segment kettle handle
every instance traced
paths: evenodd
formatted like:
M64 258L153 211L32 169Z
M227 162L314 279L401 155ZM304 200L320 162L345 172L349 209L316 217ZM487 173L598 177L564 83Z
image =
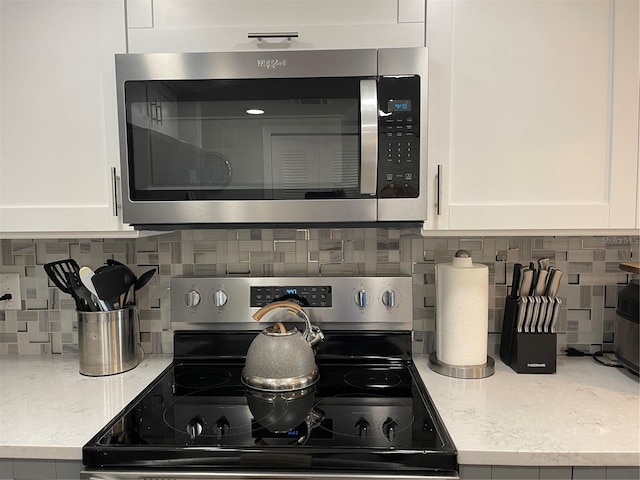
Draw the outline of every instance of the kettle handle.
M255 321L260 321L264 315L272 310L279 308L287 308L289 313L305 320L305 329L301 336L310 344L311 348L324 339L324 335L318 327L313 327L308 316L301 306L293 302L287 301L278 301L266 305L256 312L252 317Z
M303 311L302 307L294 302L284 301L278 301L266 305L256 312L252 317L255 321L260 321L265 314L274 309L279 308L287 308L291 314L296 315Z
M277 330L282 334L286 334L287 332L286 328L282 322L276 322L273 326L274 331Z

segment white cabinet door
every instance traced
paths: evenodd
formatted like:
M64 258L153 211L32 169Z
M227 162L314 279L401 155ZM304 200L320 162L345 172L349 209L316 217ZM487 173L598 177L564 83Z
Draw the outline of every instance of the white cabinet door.
M0 236L31 235L84 235L96 232L128 232L133 230L122 225L121 220L113 214L112 166L119 169L115 84L114 53L125 51L124 2L111 0L97 1L65 0L21 1L1 0L0 5L0 85L1 89L0 122Z
M393 47L424 47L424 28L425 0L185 0L129 0L127 4L128 16L128 47L130 53L263 50L278 49L327 49ZM295 36L272 38L249 38L250 33L272 33L292 32Z
M441 164L440 217L435 212L436 194L430 195L430 217L424 227L462 230L501 229L628 229L636 227L636 203L638 167L638 2L625 0L523 1L496 0L489 2L437 2L427 14L427 45L430 49L430 111L429 156L432 179L437 164Z

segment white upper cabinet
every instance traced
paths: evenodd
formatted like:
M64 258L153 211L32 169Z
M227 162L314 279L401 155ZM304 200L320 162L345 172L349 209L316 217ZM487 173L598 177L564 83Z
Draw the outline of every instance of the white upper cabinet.
M114 169L119 170L116 105L114 53L125 51L124 2L111 0L97 1L71 0L23 1L1 0L0 5L0 82L1 92L0 117L0 237L17 236L82 236L92 234L128 235L133 231L114 215Z
M425 0L178 0L127 0L128 43L129 53L216 51L235 51L265 49L326 49L424 46ZM289 36L268 37L276 33L294 34ZM260 38L249 36L256 33L268 35Z
M434 190L430 196L426 229L479 230L542 229L633 229L637 225L638 154L639 11L637 1L580 0L562 1L529 0L449 1L430 2L427 14L427 40L430 56L429 164ZM440 164L440 216L437 212L438 196L436 179Z

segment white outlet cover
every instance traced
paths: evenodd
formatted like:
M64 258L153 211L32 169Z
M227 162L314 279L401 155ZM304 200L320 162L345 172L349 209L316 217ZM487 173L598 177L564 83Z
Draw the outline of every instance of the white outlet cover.
M11 300L6 300L0 301L0 310L21 310L21 300L20 277L19 273L0 273L0 298L6 294L11 294Z

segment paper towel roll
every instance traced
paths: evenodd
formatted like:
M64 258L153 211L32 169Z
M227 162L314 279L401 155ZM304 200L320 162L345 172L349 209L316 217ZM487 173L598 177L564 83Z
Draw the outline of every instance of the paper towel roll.
M469 366L482 365L487 362L488 317L488 266L481 264L473 264L471 257L457 257L450 263L436 265L436 356L439 361L454 366Z

